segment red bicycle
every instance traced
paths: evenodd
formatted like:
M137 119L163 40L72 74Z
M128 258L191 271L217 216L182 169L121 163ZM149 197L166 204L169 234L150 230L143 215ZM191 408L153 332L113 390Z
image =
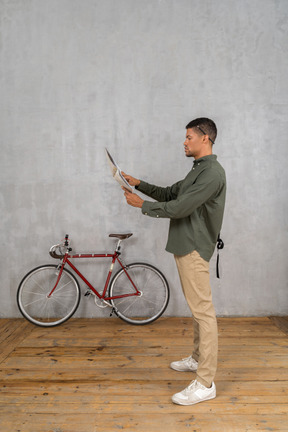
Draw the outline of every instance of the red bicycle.
M45 327L50 327L59 325L71 318L79 306L81 294L79 282L73 273L65 268L68 266L77 274L88 287L84 295L94 295L96 305L100 307L111 307L110 317L114 313L120 318L131 324L141 325L150 323L160 317L167 307L169 300L169 288L166 278L156 267L145 263L138 263L125 264L121 258L121 242L131 237L132 233L126 234L110 234L109 237L114 237L118 239L116 247L113 253L95 253L71 254L72 250L68 234L64 241L51 247L50 254L53 258L60 260L59 265L48 264L37 267L26 274L19 285L17 293L17 303L20 311L27 320L34 324ZM71 261L71 259L85 259L110 257L110 264L103 292L99 293ZM121 268L111 278L114 266L117 261Z

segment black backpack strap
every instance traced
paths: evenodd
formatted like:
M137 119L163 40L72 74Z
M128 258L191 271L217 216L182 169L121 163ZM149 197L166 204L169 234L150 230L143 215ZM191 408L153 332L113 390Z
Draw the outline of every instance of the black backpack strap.
M220 280L219 267L219 258L220 260L219 250L224 248L224 243L220 237L220 233L218 234L217 243L217 253L216 270L216 275Z

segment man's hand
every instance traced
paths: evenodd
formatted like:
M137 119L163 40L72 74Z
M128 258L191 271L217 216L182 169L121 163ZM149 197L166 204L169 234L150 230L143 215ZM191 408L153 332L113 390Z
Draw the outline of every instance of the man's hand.
M124 190L124 194L127 202L128 204L134 207L142 208L142 207L144 200L139 197L138 195L133 193L129 191L123 187L121 188Z
M121 173L128 183L132 186L138 186L140 184L140 180L133 177L129 175L128 175L122 171Z

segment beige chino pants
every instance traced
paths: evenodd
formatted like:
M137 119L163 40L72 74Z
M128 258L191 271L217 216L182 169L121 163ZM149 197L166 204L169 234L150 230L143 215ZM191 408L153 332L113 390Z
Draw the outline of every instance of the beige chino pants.
M212 297L210 284L209 263L202 258L197 251L193 252L184 256L174 256L177 266L184 295L193 315L194 321L194 350L191 356L198 362L197 379L203 386L210 387L215 377L217 367L218 345L218 336L217 323L215 311L212 301Z

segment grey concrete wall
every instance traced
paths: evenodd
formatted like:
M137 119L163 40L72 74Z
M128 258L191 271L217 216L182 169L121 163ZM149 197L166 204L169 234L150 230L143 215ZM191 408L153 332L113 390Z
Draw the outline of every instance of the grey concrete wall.
M182 178L190 168L192 161L184 158L183 145L187 121L199 116L208 116L216 121L219 131L215 152L226 170L228 181L227 205L222 235L226 246L221 255L222 278L219 282L214 275L215 255L211 262L211 282L218 315L249 315L288 314L287 279L287 187L288 85L287 30L288 0L18 0L0 0L0 90L1 184L0 317L19 317L15 299L18 282L31 267L53 261L48 254L49 247L62 239L66 232L70 234L75 251L112 249L114 243L107 236L112 231L132 231L134 235L126 249L127 260L143 259L160 267L167 276L172 293L167 315L189 315L181 290L172 255L164 252L169 221L144 217L138 210L126 206L121 190L111 177L105 160L104 147L108 147L121 167L129 173L159 185L168 185ZM107 316L109 312L100 310L84 297L78 316ZM86 270L100 288L104 275L102 262L87 265Z

